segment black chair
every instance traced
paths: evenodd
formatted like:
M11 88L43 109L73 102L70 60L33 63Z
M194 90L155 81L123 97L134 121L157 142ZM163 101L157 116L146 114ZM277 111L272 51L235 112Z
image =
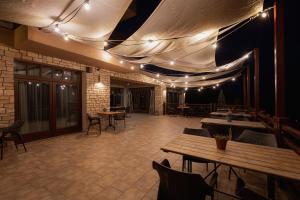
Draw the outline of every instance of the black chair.
M194 157L185 155L183 155L182 160L182 171L185 171L186 165L186 160L188 164L187 169L188 172L192 172L192 162L201 163L206 163L206 168L208 172L208 163L212 163L211 162L207 160ZM185 128L183 132L185 134L200 136L205 137L212 137L206 129L199 129ZM216 167L216 163L214 163L215 168Z
M101 121L101 117L99 116L93 116L89 114L87 114L88 119L89 123L87 132L87 136L89 133L90 127L97 125L99 125L99 131L101 135L101 128L102 130Z
M3 159L4 143L4 141L14 141L15 146L18 151L18 144L22 144L25 151L26 153L27 151L22 135L20 133L22 127L25 121L17 120L11 126L4 128L0 129L0 132L2 132L2 134L0 138L1 152L1 160Z
M260 145L264 146L277 147L277 141L275 135L274 135L270 133L264 133L246 129L242 133L239 137L235 139L235 141L252 144ZM231 176L231 173L233 170L232 166L231 168L230 166L229 173L229 178L228 176L229 180Z
M237 178L236 189L236 195L240 197L240 199L245 200L268 200L268 199L260 195L246 187L245 182L239 177Z
M121 113L114 115L114 127L116 127L118 121L124 121L124 127L126 127L125 118L126 120L126 113L121 111L123 113Z
M200 174L187 173L171 169L171 167L168 160L164 159L160 164L154 161L152 163L153 168L159 173L160 181L158 193L157 200L191 200L195 199L200 200L204 200L206 196L211 196L212 200L214 196L214 187L216 187L218 174L215 171L212 175L209 184L205 182L206 178L202 178Z

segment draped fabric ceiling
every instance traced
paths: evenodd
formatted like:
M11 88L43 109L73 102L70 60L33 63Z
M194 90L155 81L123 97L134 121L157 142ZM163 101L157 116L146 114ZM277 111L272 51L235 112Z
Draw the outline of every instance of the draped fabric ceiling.
M238 23L255 15L263 10L263 0L162 0L152 14L138 30L126 40L107 51L113 55L128 59L130 62L138 64L151 64L168 69L192 73L201 73L205 72L216 73L210 77L216 77L220 75L224 75L224 71L229 70L229 68L240 67L243 58L234 61L225 66L219 67L216 72L215 49L211 46L216 43L221 29L226 28L223 32L233 27ZM66 32L70 35L72 39L88 43L94 43L90 41L106 41L122 17L129 6L132 0L90 0L91 8L89 12L80 11L76 17L69 22L60 25L61 32ZM49 1L29 0L4 0L0 2L0 19L26 25L38 27L43 27L49 25L56 18L63 18L65 14L70 12L84 1L82 0L53 0ZM192 79L194 86L206 85L206 83L212 83L212 80L204 80L200 76ZM175 81L179 85L183 80L178 77ZM80 39L81 38L88 38L90 42ZM172 77L164 77L166 80ZM175 62L170 65L170 61Z

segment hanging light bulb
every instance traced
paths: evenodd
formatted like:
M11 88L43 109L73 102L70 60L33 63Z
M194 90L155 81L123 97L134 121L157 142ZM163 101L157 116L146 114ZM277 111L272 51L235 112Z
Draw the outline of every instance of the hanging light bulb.
M185 78L189 78L189 76L187 75L185 75Z
M185 82L185 84L188 84L188 82Z
M133 70L136 68L133 66L131 66L130 69Z
M189 88L185 87L185 91L189 90L187 89Z
M156 77L160 77L160 76L159 72L156 76Z
M219 72L220 69L218 68L217 67L216 72Z
M120 60L119 63L122 64L125 62L122 60Z
M219 83L218 84L217 82L216 87L219 87Z
M237 79L234 77L233 76L232 81L235 81Z
M198 91L199 93L201 90L201 88L199 88Z
M211 46L215 49L218 47L217 43L215 43Z
M56 32L60 32L59 26L60 25L56 24L54 30Z
M216 86L213 86L213 89L216 89Z
M103 44L105 47L108 46L108 42L106 41L104 41Z
M249 58L249 54L246 54L246 56L245 54L243 58L245 59Z
M175 63L175 61L170 61L170 65L174 65Z
M267 17L267 13L266 12L262 12L261 15L262 18L266 18Z
M64 35L64 40L67 41L69 40L69 35L67 34Z
M88 0L86 0L84 4L85 11L86 9L87 11L90 10L91 6L90 8L90 1Z
M140 64L140 68L143 69L144 67L144 65L142 64Z
M204 89L202 85L201 90L203 90Z
M201 78L204 80L207 78L204 76Z

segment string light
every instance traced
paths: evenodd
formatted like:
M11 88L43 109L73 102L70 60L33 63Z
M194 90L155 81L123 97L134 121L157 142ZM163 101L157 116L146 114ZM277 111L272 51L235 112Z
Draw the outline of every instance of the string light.
M201 90L201 88L199 88L198 91L199 93Z
M65 34L64 36L64 40L67 41L69 40L69 38L68 34Z
M216 89L216 86L213 86L213 89Z
M219 83L218 84L217 82L216 87L219 87Z
M204 80L207 78L204 76L201 78Z
M140 68L143 69L144 67L144 65L142 64L140 64Z
M105 40L103 44L105 47L108 46L108 42L106 41Z
M85 10L89 11L91 7L90 4L89 0L86 0L84 4L84 6Z
M119 63L122 64L125 62L122 60L120 60Z
M170 65L174 65L175 63L175 61L170 61Z
M56 24L54 30L54 31L58 33L59 32L60 32L59 26L60 25Z
M215 49L218 47L217 43L215 43L211 46Z
M202 85L201 90L203 90L204 89Z
M156 77L160 77L160 76L159 72L156 76Z
M185 82L185 84L188 84L188 82Z
M234 77L233 76L232 81L235 81L237 79Z
M217 67L216 72L219 72L220 69L218 68Z
M189 78L189 76L187 75L185 75L185 78Z
M131 66L130 69L133 70L136 68L133 66Z
M247 54L242 57L245 59L249 58L249 54Z
M185 87L185 91L189 90L187 89L189 88Z

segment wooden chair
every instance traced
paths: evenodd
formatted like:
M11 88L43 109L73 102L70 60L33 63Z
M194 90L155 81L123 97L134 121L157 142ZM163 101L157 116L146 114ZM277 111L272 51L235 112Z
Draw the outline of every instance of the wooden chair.
M0 132L2 132L2 134L0 138L1 152L1 160L3 159L4 143L4 141L14 141L15 146L18 151L18 144L20 143L22 144L25 151L26 153L27 151L23 138L23 137L20 132L22 127L25 121L17 120L11 126L4 128L1 129Z
M90 127L97 125L99 125L99 131L101 135L101 128L102 130L101 121L101 117L99 116L93 116L89 114L87 114L88 119L89 123L88 125L87 136L89 133Z
M205 182L205 179L198 174L188 173L183 172L172 169L167 158L160 163L160 164L154 161L152 163L153 168L159 173L160 181L158 193L157 200L191 200L195 199L200 200L205 200L206 196L210 196L212 200L214 196L214 188L217 184L217 179L218 175L215 171L212 175L209 184Z
M188 163L187 170L188 172L192 172L192 164L193 162L200 163L206 163L206 168L208 172L208 163L212 163L211 162L207 160L194 157L185 155L183 155L182 160L182 171L185 171L186 166L186 162ZM185 128L183 132L184 134L188 134L193 135L205 137L212 137L206 129L199 129ZM216 163L214 163L215 168L216 167Z

